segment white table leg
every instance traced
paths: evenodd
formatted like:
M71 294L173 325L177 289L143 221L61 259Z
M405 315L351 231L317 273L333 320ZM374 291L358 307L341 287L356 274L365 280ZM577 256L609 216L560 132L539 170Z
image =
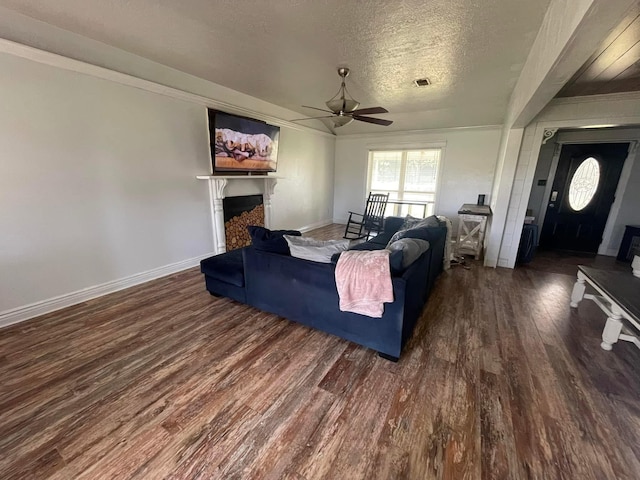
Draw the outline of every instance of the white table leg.
M586 287L585 284L585 277L582 272L578 271L576 284L575 282L571 296L570 306L574 308L578 307L579 302L583 299Z
M602 339L601 348L608 351L612 350L612 345L618 341L623 325L621 319L622 317L618 309L614 307L611 312L611 314L608 318L602 334Z

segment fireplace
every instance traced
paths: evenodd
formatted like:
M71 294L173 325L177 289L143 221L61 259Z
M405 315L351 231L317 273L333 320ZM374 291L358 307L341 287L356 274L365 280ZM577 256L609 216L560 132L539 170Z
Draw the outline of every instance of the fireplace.
M250 195L227 197L223 199L223 206L225 233L226 247L227 251L247 246L251 244L251 240L248 233L247 227L251 225L265 226L265 220L263 195Z
M217 254L224 253L227 249L227 242L225 224L228 218L225 214L226 206L223 202L234 195L227 197L226 187L231 183L238 187L243 187L239 193L235 187L236 196L261 192L263 204L263 210L262 219L265 227L271 228L271 200L279 177L269 175L255 176L223 176L201 175L196 178L207 181L209 186L213 241L213 251ZM244 191L249 189L254 191Z

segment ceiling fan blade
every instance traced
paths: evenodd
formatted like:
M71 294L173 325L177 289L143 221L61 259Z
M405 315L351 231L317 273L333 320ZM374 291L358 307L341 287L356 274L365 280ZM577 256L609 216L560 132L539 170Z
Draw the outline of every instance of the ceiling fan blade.
M310 106L303 105L302 107L321 111L323 112L335 114L333 113L336 113L329 110L318 108Z
M380 114L389 113L387 112L389 111L382 107L373 107L369 108L366 108L354 110L351 114L359 115L364 114Z
M302 118L290 120L288 121L292 122L309 120L321 119L334 118L335 118L335 115L329 115L329 116L309 117Z
M352 117L356 120L365 122L384 126L388 126L392 124L393 122L394 121L383 119L381 119L356 115L352 115Z

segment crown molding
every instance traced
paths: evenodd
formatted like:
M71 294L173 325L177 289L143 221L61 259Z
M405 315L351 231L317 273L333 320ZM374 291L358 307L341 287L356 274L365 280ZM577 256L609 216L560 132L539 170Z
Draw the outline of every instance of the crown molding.
M401 135L411 135L432 134L445 133L453 131L471 131L494 130L498 129L502 130L503 125L494 125L465 126L451 127L447 127L432 129L406 130L392 131L377 133L347 134L342 134L337 136L337 140L346 139L348 140L355 139L378 138L383 137L391 137Z
M5 39L0 38L0 53L4 53L46 65L94 77L169 97L238 115L246 116L260 120L276 126L284 127L326 137L335 138L335 135L314 128L301 125L276 117L264 114L247 108L241 107L212 98L196 94L180 89L105 68L25 45Z
M640 91L636 92L629 92L605 94L592 95L572 97L560 97L552 99L549 103L549 105L558 105L573 104L590 103L612 101L640 100Z

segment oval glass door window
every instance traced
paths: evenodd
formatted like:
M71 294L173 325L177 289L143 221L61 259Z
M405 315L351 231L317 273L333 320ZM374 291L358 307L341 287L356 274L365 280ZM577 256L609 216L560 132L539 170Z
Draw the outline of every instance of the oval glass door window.
M598 162L594 157L589 157L580 164L574 174L569 187L569 204L572 209L576 211L583 210L590 202L596 193L598 187L600 175L600 167Z

